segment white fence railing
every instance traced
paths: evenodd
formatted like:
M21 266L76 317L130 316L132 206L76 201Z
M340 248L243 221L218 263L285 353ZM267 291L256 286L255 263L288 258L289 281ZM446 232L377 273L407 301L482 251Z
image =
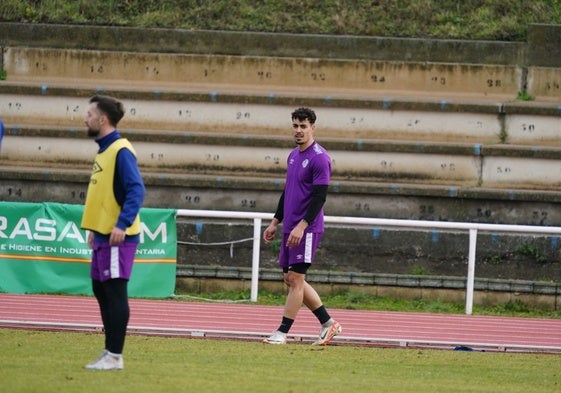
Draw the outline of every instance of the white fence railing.
M469 245L465 314L472 315L475 272L475 260L478 231L493 232L501 232L552 234L561 235L561 227L556 227L521 225L492 224L414 220L332 216L325 216L325 222L338 224L397 227L465 230L469 232ZM254 227L253 240L251 289L250 301L256 302L258 290L259 263L262 219L272 220L273 213L243 212L204 210L195 210L179 209L176 216L187 217L225 218L240 219L252 219Z

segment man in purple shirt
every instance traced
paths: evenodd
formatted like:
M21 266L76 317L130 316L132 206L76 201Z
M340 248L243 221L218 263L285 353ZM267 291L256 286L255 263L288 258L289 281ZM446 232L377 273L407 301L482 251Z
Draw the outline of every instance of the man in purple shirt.
M316 291L305 279L307 271L311 264L324 230L323 208L326 198L331 172L331 160L326 150L314 140L316 114L310 108L298 108L292 114L292 123L296 148L292 150L288 157L285 187L280 197L274 218L263 234L264 242L269 243L274 239L278 225L282 222L283 231L278 265L283 269L284 281L288 287L288 294L286 299L282 321L278 329L262 342L270 344L285 344L290 329L302 304L311 310L318 319L321 325L319 337L312 345L327 345L331 339L342 332L341 325L330 316Z

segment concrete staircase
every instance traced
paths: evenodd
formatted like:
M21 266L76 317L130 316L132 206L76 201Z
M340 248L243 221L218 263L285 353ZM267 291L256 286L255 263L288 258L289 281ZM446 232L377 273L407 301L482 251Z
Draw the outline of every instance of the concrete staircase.
M561 225L560 197L561 177L558 160L561 155L561 60L539 50L550 43L549 34L559 38L559 27L533 25L528 43L496 43L383 39L176 31L83 27L0 24L0 40L7 79L0 82L0 115L8 129L0 159L0 196L2 200L83 203L90 167L97 146L85 137L83 119L89 96L98 93L115 95L123 100L128 111L119 129L135 145L148 189L146 206L227 210L274 211L282 185L286 157L292 146L290 112L298 106L310 106L318 112L317 140L329 149L333 162L333 181L326 208L328 214L335 215L546 225ZM443 269L440 261L456 257L461 267L467 250L465 237L452 235L445 246L431 234L427 243L425 231L400 231L399 235L424 246L407 257L407 244L381 243L360 253L349 252L354 232L373 229L332 229L349 247L323 246L330 269L345 265L347 269L387 272L387 264L371 267L371 259L412 261L403 265L428 264L428 271L452 273L459 268ZM548 277L561 278L557 243L547 238L510 236L501 251L482 251L483 259L510 252L507 247L523 243L537 247L551 262ZM201 238L193 224L188 222L179 231L181 236ZM186 249L179 257L190 260L202 257ZM515 99L521 90L535 98L532 102ZM220 263L221 255L210 258L209 263ZM336 262L353 255L356 262ZM245 263L243 253L239 261L230 261L233 265ZM459 250L451 255L452 244Z

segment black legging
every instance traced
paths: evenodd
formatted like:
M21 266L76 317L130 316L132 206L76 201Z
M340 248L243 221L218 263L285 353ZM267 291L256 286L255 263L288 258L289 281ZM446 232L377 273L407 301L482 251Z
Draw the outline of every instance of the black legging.
M92 284L93 292L98 302L105 333L105 349L116 354L121 354L123 350L130 313L127 288L128 281L123 279L113 279L103 282L92 280Z

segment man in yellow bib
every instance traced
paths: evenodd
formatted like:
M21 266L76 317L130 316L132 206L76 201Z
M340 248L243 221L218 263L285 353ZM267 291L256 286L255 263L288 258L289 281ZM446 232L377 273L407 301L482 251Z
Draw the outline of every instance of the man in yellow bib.
M94 138L99 147L94 163L86 198L81 227L88 230L88 244L92 251L91 272L92 288L99 305L105 336L105 348L98 359L86 365L86 369L103 370L118 370L124 367L122 354L130 312L127 287L140 237L140 227L139 212L145 196L145 188L138 166L135 152L129 141L121 137L116 127L125 112L121 102L110 96L97 95L90 99L85 121L88 135Z

